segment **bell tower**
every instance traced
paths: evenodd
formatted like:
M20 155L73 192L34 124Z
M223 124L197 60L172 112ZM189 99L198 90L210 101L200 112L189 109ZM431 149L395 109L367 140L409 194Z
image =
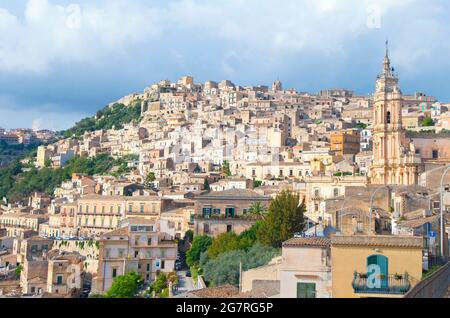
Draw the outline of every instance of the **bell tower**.
M416 184L418 180L418 169L421 162L420 158L415 155L415 149L406 138L405 131L402 126L402 115L403 97L398 83L399 81L394 69L391 65L389 55L388 42L386 42L386 51L381 74L377 77L373 108L374 117L373 122L373 161L371 169L370 178L372 184L388 184L405 185Z

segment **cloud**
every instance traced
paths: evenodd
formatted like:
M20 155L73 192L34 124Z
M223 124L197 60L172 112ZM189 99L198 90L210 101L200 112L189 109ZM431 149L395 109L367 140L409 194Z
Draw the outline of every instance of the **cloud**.
M126 1L122 0L98 1L90 1L65 6L56 4L49 0L28 0L22 20L5 9L0 9L0 71L23 72L27 71L45 73L51 65L58 62L69 63L94 63L112 54L130 54L134 44L144 44L156 39L164 41L164 37L192 30L199 31L204 39L215 37L224 41L236 52L247 50L257 53L263 53L271 57L308 50L317 51L327 54L342 54L342 49L345 42L355 38L362 33L370 32L367 23L371 13L367 9L374 6L379 8L383 16L387 16L391 11L400 11L418 0L348 0L344 2L335 0L284 0L281 4L273 0L230 0L221 2L200 0L171 0L166 4L144 1ZM415 21L411 19L406 27L414 27ZM192 45L203 45L197 42Z
M0 95L0 127L7 128L14 128L21 127L25 128L30 127L34 129L51 129L56 131L70 128L74 123L74 122L87 116L85 114L74 111L68 111L62 112L58 110L61 105L41 104L37 104L32 107L27 106L17 102L12 96Z
M346 86L364 95L373 91L373 81L382 59L384 41L389 38L393 64L406 84L403 91L426 89L429 94L450 98L445 80L438 80L440 74L443 79L450 68L450 43L447 38L450 33L450 3L442 0L282 0L232 0L222 1L200 0L77 0L70 4L71 0L27 0L23 6L11 4L16 2L11 0L0 2L0 85L3 94L14 96L10 109L0 106L0 125L5 123L4 114L14 116L29 109L35 115L25 118L29 126L35 119L44 118L36 111L41 107L55 118L57 114L66 112L76 117L83 112L92 113L121 94L142 89L151 82L166 78L174 80L179 76L191 74L198 80L219 80L227 78L238 84L252 85L268 84L276 77L284 81L286 85L304 91L317 91L328 86ZM70 110L73 105L83 110Z
M132 47L133 43L144 41L158 34L160 30L157 26L158 10L132 4L128 1L109 1L101 7L95 7L88 4L82 6L75 4L66 6L56 5L47 0L29 0L26 5L23 20L15 16L5 9L0 9L0 63L0 70L12 72L28 72L45 73L52 63L59 62L67 63L88 62L94 62L110 54L123 54L127 52L127 48Z

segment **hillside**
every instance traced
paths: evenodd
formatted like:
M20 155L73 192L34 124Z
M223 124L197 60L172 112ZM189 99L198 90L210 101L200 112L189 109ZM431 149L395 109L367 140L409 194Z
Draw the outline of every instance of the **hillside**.
M122 129L124 125L133 122L139 122L141 117L141 101L136 101L127 106L120 103L116 103L111 106L107 106L97 112L95 116L85 118L75 124L74 127L62 132L62 134L65 138L74 137L72 136L79 137L86 132L88 132L105 129L113 129L118 130Z
M49 194L53 194L55 188L61 185L61 183L70 179L72 173L84 173L90 175L97 175L106 174L117 176L131 172L127 165L129 162L137 159L131 156L118 159L114 159L108 155L102 154L92 158L73 157L63 168L54 169L50 168L36 169L33 164L36 154L36 146L24 147L0 147L1 153L5 155L13 154L16 155L6 166L0 169L0 199L7 198L9 201L16 202L25 200L28 196L34 192L45 192ZM95 116L82 119L71 128L60 133L60 138L81 137L84 133L104 129L112 129L119 130L123 128L125 124L133 122L139 122L141 118L141 101L136 101L127 106L120 103L116 103L111 106L107 106L97 112Z

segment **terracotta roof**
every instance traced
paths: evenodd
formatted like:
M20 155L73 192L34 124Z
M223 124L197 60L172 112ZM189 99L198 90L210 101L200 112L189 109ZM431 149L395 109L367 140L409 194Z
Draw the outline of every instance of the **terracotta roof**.
M309 238L293 238L283 243L283 247L318 247L325 248L330 246L331 241L329 238L321 237L313 237Z
M440 217L436 215L430 217L414 219L403 221L398 224L401 226L413 228L416 228L423 225L427 223L432 223L436 221L436 220Z
M190 292L191 295L201 298L229 298L239 294L239 290L237 287L230 285L225 285L217 287L207 288L206 288Z
M264 196L263 196L252 190L246 189L232 189L223 191L215 192L211 192L197 196L195 197L198 198L221 198L225 197L234 198L241 198L262 199L268 199L268 197Z
M423 237L401 236L391 236L373 235L371 236L332 236L331 241L332 246L358 246L387 247L406 247L423 248Z
M110 236L127 236L129 234L128 229L128 227L124 227L108 232L103 235L103 239Z

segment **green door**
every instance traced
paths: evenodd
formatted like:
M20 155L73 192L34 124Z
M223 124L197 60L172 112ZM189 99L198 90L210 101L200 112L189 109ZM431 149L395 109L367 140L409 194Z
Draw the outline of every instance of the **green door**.
M316 284L314 283L297 283L297 298L316 298Z

